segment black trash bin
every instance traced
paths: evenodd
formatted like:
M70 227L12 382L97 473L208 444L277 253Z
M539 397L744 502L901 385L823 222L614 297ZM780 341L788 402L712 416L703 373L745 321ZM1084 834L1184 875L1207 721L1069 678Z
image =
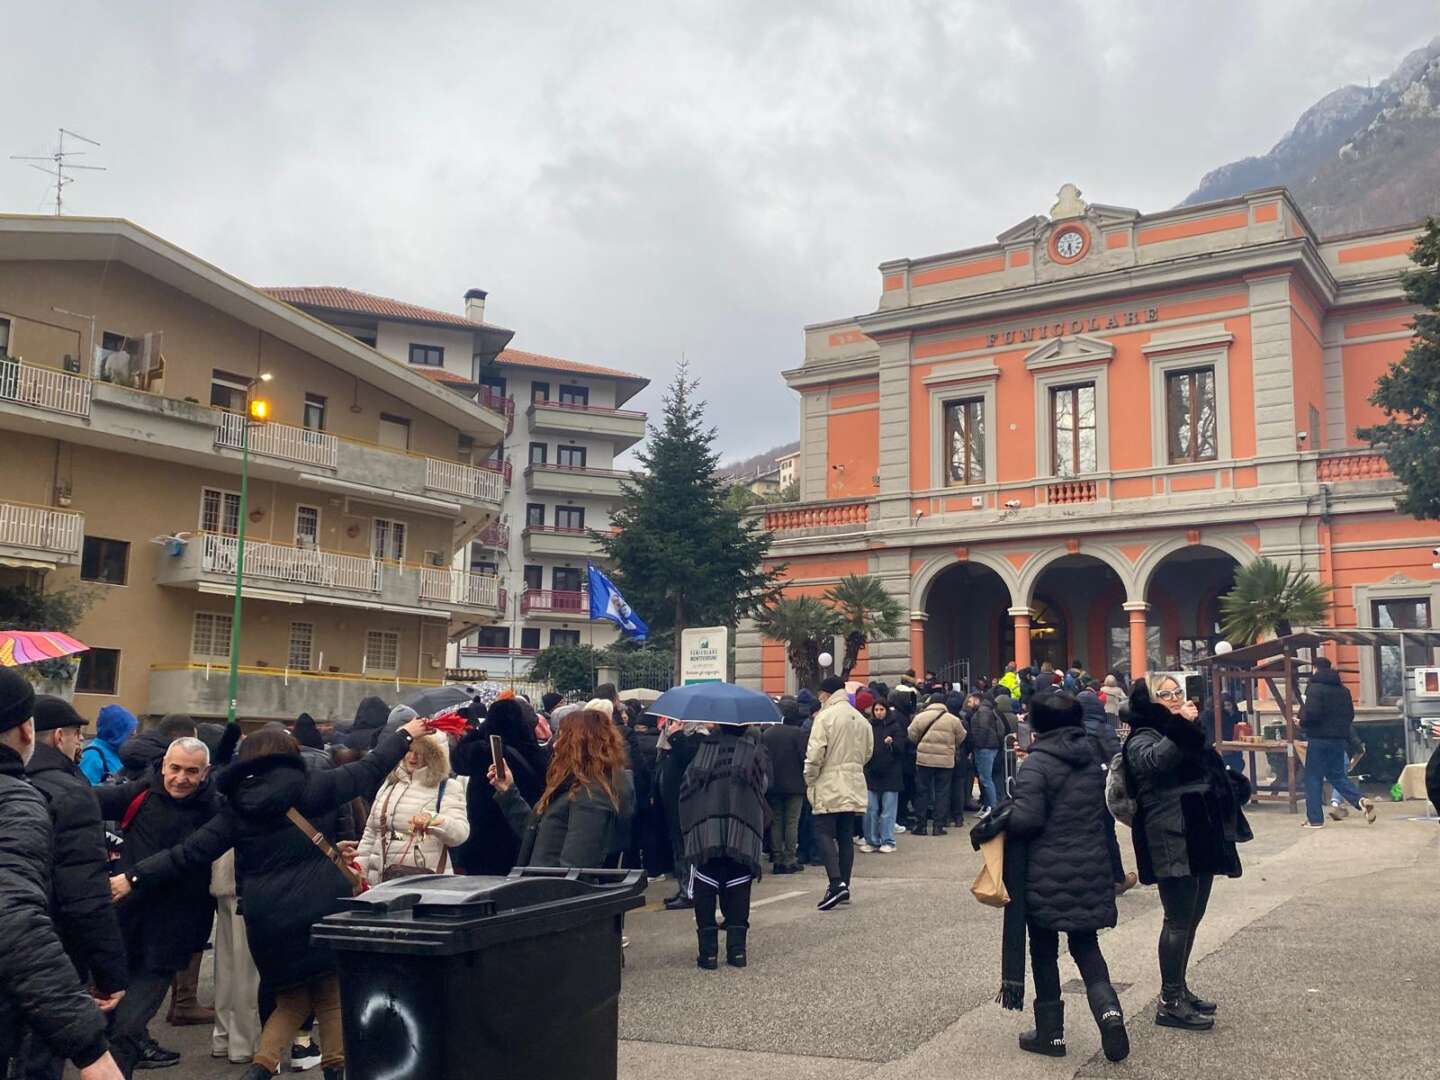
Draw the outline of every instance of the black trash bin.
M347 908L313 927L313 940L334 949L339 967L348 1080L429 1080L550 1078L612 1080L617 1074L618 1002L622 962L621 927L623 913L644 904L647 881L643 871L522 868L505 877L419 876L388 882L346 902Z

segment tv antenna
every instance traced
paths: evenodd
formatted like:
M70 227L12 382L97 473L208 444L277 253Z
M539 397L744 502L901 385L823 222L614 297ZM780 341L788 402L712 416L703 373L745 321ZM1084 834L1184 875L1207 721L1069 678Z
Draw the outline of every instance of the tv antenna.
M26 156L12 155L10 159L26 162L29 166L54 178L55 184L55 212L57 217L63 214L63 189L77 178L66 174L71 170L106 171L104 167L73 163L68 159L86 155L86 150L65 150L65 136L98 147L102 144L63 127L58 129L58 138L56 148L51 154L42 156ZM48 162L49 167L35 163Z

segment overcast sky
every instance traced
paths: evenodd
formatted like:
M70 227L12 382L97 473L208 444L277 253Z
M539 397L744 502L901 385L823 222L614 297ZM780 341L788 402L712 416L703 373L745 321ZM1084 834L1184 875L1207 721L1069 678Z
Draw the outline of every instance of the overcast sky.
M763 0L570 2L81 3L7 5L5 99L0 108L0 148L11 154L46 153L62 124L104 143L88 160L109 167L68 188L67 212L127 217L255 284L342 284L458 312L467 287L489 289L488 319L515 330L514 346L640 372L654 381L637 403L653 411L682 354L699 377L726 454L745 455L796 437L798 406L777 373L802 362L802 325L872 310L879 294L878 262L983 243L1026 216L1047 211L1060 184L1073 180L1090 200L1155 211L1178 203L1214 165L1266 150L1327 90L1387 75L1404 54L1440 32L1436 0L1247 2L805 3ZM0 210L27 213L53 208L44 177L7 160L0 169Z

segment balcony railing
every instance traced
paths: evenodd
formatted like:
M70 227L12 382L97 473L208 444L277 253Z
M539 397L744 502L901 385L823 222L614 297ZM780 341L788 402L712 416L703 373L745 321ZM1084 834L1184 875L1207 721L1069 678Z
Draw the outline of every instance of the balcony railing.
M511 530L509 525L494 523L481 530L476 536L474 542L483 547L504 550L509 550L511 535Z
M1328 483L1389 478L1391 474L1385 458L1379 453L1365 452L1361 453L1345 453L1322 457L1318 460L1316 476L1319 482Z
M1097 483L1093 480L1068 480L1046 485L1046 503L1063 505L1094 502L1097 498Z
M382 563L374 558L336 553L310 548L246 540L244 573L246 577L324 588L376 593L382 592ZM211 533L203 533L202 569L209 572L231 575L235 573L238 539L233 536Z
M425 484L427 488L472 499L497 503L503 502L508 477L497 471L487 468L479 468L461 463L427 458Z
M513 432L515 407L514 399L497 392L487 387L481 387L477 400L482 406L504 416L506 420L506 431L507 435Z
M488 460L482 462L476 467L486 471L495 473L502 478L503 486L507 491L511 486L513 477L513 469L512 462L508 460L501 462Z
M0 400L9 400L41 409L82 417L90 416L91 394L91 380L55 369L24 364L4 357L0 362Z
M420 571L420 599L469 607L499 608L502 604L503 591L499 584L499 578L493 575L476 574L458 570L423 567Z
M764 527L766 531L781 532L833 528L843 526L863 526L868 523L869 505L866 501L849 503L790 507L782 509L772 509L764 511Z
M0 502L0 544L78 556L82 548L84 528L83 514Z
M632 473L621 470L554 464L534 463L526 467L527 474L570 476L623 480L632 478Z
M335 435L302 427L273 422L255 423L242 414L219 412L215 438L216 446L240 450L247 438L246 427L249 423L248 441L250 453L322 468L335 469L338 458L338 441Z
M644 420L647 416L644 412L603 406L548 400L531 402L531 408L555 408L569 410L579 413L585 413L615 416L624 418Z
M584 591L526 590L521 597L521 614L542 612L569 614L578 616L583 614L588 616L589 608L588 594Z
M497 658L508 658L512 657L527 659L535 657L541 650L537 647L530 647L490 646L479 645L475 646L460 646L459 651L460 659Z

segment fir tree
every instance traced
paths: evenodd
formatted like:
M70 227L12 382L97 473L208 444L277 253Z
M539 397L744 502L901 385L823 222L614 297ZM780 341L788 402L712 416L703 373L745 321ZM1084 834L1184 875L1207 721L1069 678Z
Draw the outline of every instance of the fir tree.
M714 447L716 429L704 427L704 402L696 397L697 384L682 361L663 399L663 424L652 425L647 446L636 454L645 470L621 485L621 504L612 517L613 534L597 537L602 548L615 565L615 580L630 605L648 622L653 635L673 634L678 647L680 631L689 626L722 625L733 627L743 618L756 612L776 591L781 568L763 569L763 556L773 537L726 500L727 487L715 477L720 458Z
M1369 401L1385 412L1387 422L1358 430L1357 435L1382 451L1390 470L1405 489L1395 502L1399 510L1420 519L1440 519L1440 471L1434 464L1440 460L1440 221L1430 217L1410 256L1418 268L1404 275L1403 284L1407 298L1425 309L1414 318L1415 340L1406 353L1378 381Z

